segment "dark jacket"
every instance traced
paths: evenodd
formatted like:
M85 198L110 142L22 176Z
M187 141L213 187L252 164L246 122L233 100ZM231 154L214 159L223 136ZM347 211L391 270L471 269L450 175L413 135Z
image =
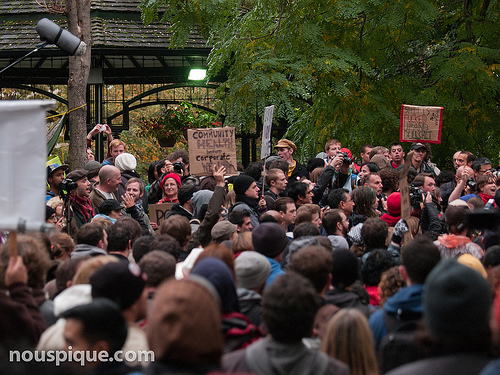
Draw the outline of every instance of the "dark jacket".
M331 289L326 292L325 297L325 302L335 305L340 308L356 308L362 312L367 318L370 316L370 310L367 304L363 303L358 295L352 292L342 289Z
M180 215L186 217L188 220L189 221L193 219L193 217L192 213L183 208L180 204L181 203L174 203L168 213L166 217L167 218L174 215Z
M262 296L255 291L243 288L238 288L237 292L240 308L240 312L249 318L252 323L257 326L260 326L261 322L262 311L262 307L261 302Z
M46 328L43 317L34 298L29 289L25 284L19 283L14 283L8 287L9 297L4 292L0 293L0 303L2 315L0 322L0 336L4 345L15 344L28 344L34 347L38 341L42 333Z
M477 355L473 354L459 353L461 354L456 354L425 359L399 367L387 373L387 375L419 375L423 374L430 375L472 375L479 374L484 367L489 363L490 359Z
M302 177L309 178L309 172L308 172L306 167L302 165L297 161L296 160L296 165L294 169L288 179L289 183L289 184L299 180Z

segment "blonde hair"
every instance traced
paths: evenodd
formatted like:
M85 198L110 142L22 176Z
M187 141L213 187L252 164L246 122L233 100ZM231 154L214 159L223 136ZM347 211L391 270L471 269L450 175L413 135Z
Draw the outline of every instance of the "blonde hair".
M240 233L232 242L231 249L234 255L235 254L245 251L252 251L254 250L252 240L252 232L248 231Z
M351 375L378 375L379 371L375 353L373 337L366 318L359 310L355 309L345 308L336 313L329 322L327 327L326 334L324 337L322 350L330 356L337 359L351 367Z
M96 256L86 260L80 265L76 273L73 278L72 283L73 285L82 284L89 284L89 280L91 275L101 266L108 263L113 262L117 262L119 261L117 257L109 255L99 255L101 256Z

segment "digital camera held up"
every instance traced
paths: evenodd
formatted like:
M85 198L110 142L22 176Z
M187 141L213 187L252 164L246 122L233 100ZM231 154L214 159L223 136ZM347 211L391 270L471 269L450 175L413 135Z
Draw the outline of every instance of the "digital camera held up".
M352 158L349 157L347 153L343 152L339 152L339 154L343 156L343 164L347 164L349 165L353 163L353 162Z

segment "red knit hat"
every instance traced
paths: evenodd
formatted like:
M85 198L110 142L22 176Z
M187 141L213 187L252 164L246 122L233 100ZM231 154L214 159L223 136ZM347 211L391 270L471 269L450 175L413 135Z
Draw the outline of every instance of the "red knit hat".
M398 216L401 214L401 196L400 192L395 192L390 194L387 198L387 209L390 214Z
M173 178L176 182L179 188L182 186L180 178L176 173L168 173L163 179L160 185L160 188L163 189L164 183L165 182L167 178Z

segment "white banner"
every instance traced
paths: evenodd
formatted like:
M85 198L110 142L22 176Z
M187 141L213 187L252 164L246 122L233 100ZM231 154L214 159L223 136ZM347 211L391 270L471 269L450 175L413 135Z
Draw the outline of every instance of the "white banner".
M264 120L263 127L262 138L261 155L261 159L265 159L271 155L271 131L274 109L274 104L265 108Z
M0 100L0 176L4 182L0 191L0 230L15 231L24 229L31 230L40 230L45 221L46 167L47 152L46 137L46 111L55 106L55 100L28 100L6 101Z

